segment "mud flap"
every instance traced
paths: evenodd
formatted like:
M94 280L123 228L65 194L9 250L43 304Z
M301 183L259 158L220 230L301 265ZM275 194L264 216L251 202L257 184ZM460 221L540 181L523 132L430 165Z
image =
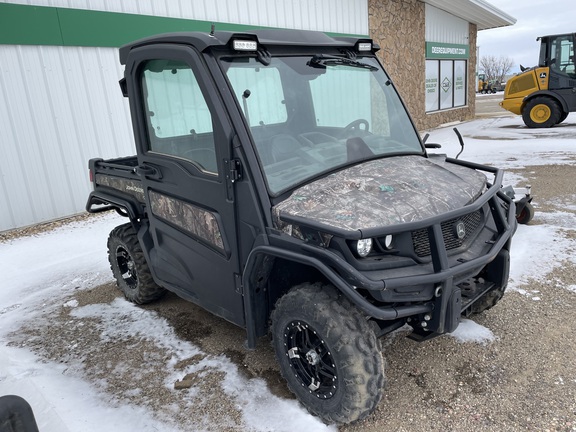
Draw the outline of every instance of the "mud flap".
M444 330L446 333L450 333L454 331L458 326L460 322L462 303L461 289L455 286L447 303L444 326Z
M421 341L428 340L441 335L441 334L453 332L459 325L462 311L462 300L461 289L457 286L452 286L452 280L451 278L443 284L444 286L443 294L436 299L432 316L425 329L421 327L414 327L414 330L409 337L414 340Z
M510 254L508 250L502 249L498 254L496 258L486 267L487 276L488 280L493 282L500 287L503 292L506 287L508 282L510 269Z

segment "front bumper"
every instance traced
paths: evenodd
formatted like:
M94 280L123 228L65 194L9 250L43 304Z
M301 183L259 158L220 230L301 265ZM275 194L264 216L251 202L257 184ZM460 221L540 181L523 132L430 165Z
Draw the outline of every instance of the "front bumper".
M522 105L524 100L524 96L519 98L509 98L505 99L500 102L500 106L505 109L517 115L521 115L522 113Z
M399 233L425 229L428 235L431 259L427 262L392 270L388 269L365 271L354 266L340 254L319 244L294 240L292 252L288 252L285 236L270 236L270 247L283 249L282 256L315 267L365 314L378 320L391 321L414 316L426 317L426 330L436 334L451 332L457 327L460 315L468 310L485 294L494 289L504 289L507 283L509 271L509 252L510 240L516 228L514 201L502 191L501 184L503 173L494 168L495 181L482 196L464 207L427 220L378 229L365 230L361 234L362 238L372 238L395 232ZM487 237L480 234L474 240L477 253L480 248L482 253L460 255L451 253L446 246L443 224L447 221L454 220L479 211L488 212L491 225L491 234ZM286 221L302 227L306 221L293 217ZM331 233L329 234L354 240L353 233ZM315 228L309 226L306 230L309 235ZM322 237L320 230L317 237Z

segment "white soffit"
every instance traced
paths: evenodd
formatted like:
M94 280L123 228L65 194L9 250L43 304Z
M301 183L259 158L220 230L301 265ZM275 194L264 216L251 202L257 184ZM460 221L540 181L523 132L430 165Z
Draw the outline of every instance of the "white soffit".
M440 9L476 25L478 30L484 30L498 27L509 26L515 24L517 20L513 17L483 0L422 0L423 2Z

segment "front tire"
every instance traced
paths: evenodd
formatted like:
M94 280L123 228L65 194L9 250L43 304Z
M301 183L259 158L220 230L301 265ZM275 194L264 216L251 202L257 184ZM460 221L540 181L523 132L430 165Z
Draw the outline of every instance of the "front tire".
M154 281L137 237L135 229L128 223L117 227L112 230L108 239L108 257L111 269L116 280L118 288L122 291L127 300L137 304L145 304L160 298L165 292L164 288L158 286Z
M562 116L562 109L557 101L549 97L536 97L527 103L522 112L523 122L530 128L548 128L557 124Z
M562 112L562 114L559 119L557 123L558 124L560 124L568 117L569 113L570 112Z
M485 294L476 302L472 305L471 310L471 314L476 315L481 313L492 308L501 300L506 290L501 288L497 288L490 291Z
M381 398L385 383L384 362L377 338L367 319L344 297L333 286L318 284L303 284L292 289L278 301L272 315L272 327L273 343L282 375L286 380L289 388L309 411L327 423L349 423L366 417L375 409Z

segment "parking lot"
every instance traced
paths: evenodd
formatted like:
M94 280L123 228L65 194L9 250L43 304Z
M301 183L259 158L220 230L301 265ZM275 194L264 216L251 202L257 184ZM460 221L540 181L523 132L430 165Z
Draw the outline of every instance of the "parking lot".
M499 102L502 101L504 93L503 92L499 92L495 94L488 94L484 95L480 94L476 94L476 101L475 105L477 118L493 117L504 116L512 116L512 114L508 111L499 106Z

